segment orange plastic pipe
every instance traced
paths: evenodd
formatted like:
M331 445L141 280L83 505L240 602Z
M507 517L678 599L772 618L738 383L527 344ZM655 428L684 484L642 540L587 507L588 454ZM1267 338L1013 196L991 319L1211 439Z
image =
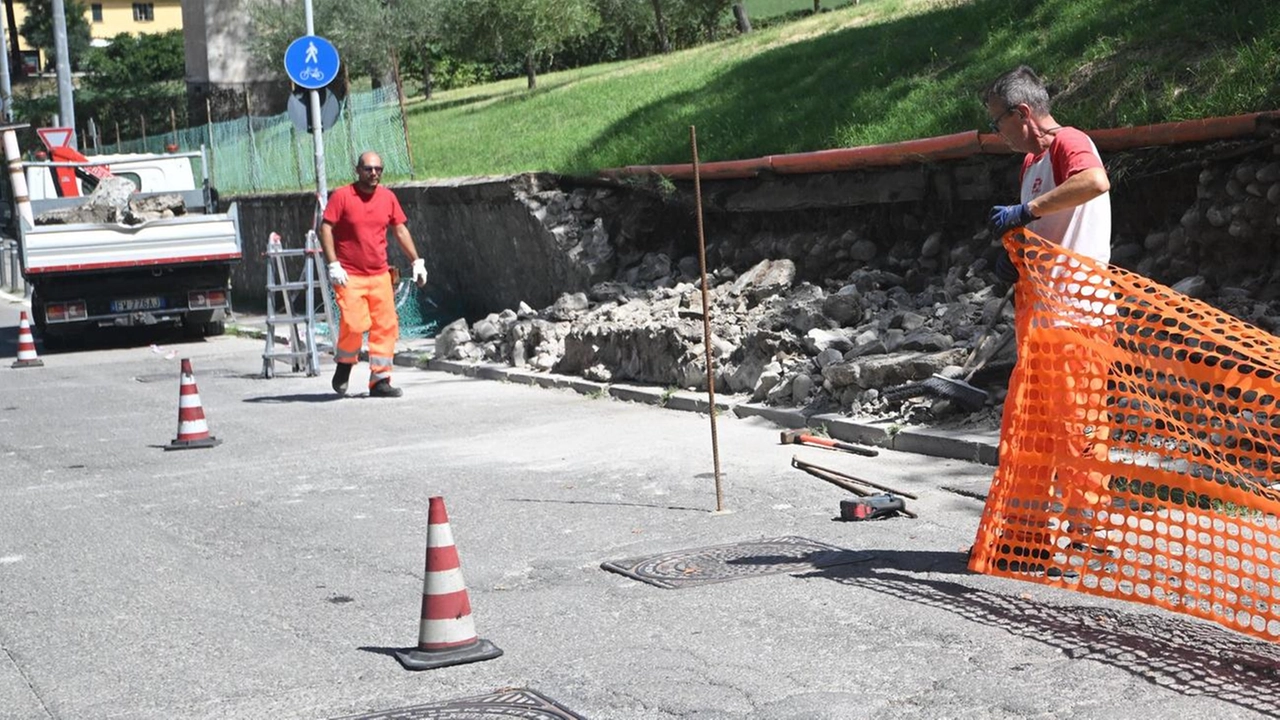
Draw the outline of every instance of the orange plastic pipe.
M866 168L961 159L981 154L1013 154L1012 150L999 134L982 134L971 131L949 135L887 144L768 156L761 158L703 163L700 167L703 178L726 179L756 177L763 171L790 174L838 172ZM1265 111L1236 116L1210 118L1134 127L1112 128L1086 131L1101 151L1110 152L1141 147L1183 144L1252 136L1268 123L1280 126L1280 111ZM657 174L676 179L692 179L692 164L665 165L640 165L602 170L601 175L614 178L634 175Z
M839 172L869 167L898 165L916 162L929 162L965 158L977 153L981 150L978 134L972 131L956 134L897 143L803 153L770 156L773 171L784 174L795 174L821 172Z
M1115 128L1087 131L1101 151L1114 151L1142 147L1184 144L1247 136L1255 134L1264 119L1280 123L1280 112L1259 112L1246 115L1209 118L1127 128Z

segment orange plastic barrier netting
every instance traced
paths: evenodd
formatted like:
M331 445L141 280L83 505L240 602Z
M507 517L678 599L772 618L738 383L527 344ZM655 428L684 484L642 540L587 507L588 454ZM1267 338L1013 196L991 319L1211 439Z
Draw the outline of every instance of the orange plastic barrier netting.
M1270 487L1280 471L1280 339L1146 278L1072 253L1029 232L1018 231L1004 237L1021 274L1015 293L1018 357L1004 411L999 461L970 561L971 570L1150 604L1204 618L1271 641L1280 637L1280 493Z

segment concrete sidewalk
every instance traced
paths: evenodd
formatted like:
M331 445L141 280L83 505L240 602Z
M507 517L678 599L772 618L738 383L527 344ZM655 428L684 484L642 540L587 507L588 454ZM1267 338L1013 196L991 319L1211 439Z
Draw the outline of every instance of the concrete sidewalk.
M716 402L718 412L740 418L761 417L787 429L808 428L841 441L942 458L970 461L995 466L999 437L998 430L953 430L924 426L905 426L887 422L862 422L835 413L806 415L796 409L776 407L751 402L744 395L717 395ZM570 389L584 395L601 397L606 395L622 401L643 403L675 410L707 413L710 402L704 393L668 390L657 386L622 383L601 383L574 376L535 372L493 363L469 363L435 359L433 338L400 340L397 344L394 365L472 377L559 389ZM227 332L262 339L266 334L266 316L237 312L227 323ZM29 304L27 299L0 290L0 297L10 302ZM278 342L287 339L278 335Z
M747 395L716 395L717 412L739 418L758 417L771 421L783 429L808 428L837 440L916 454L996 465L999 436L999 430L953 430L924 426L906 426L888 422L864 422L833 413L806 415L794 408L781 408L750 402ZM492 363L450 361L435 358L433 337L398 341L394 362L396 366L448 373L474 378L502 381L555 389L569 389L584 395L599 397L608 396L624 401L643 403L675 410L706 413L711 405L705 393L674 391L651 385L595 382L576 376L539 372ZM234 320L228 322L228 332L250 337L265 338L266 325L264 316L237 313Z

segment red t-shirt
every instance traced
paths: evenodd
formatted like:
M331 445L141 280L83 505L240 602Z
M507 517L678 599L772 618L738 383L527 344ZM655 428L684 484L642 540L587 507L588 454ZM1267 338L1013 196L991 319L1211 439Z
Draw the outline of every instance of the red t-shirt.
M1105 167L1087 134L1073 127L1063 127L1055 134L1048 151L1053 172L1054 186L1060 185L1070 177L1085 169ZM1024 177L1030 167L1044 155L1040 154L1028 154L1024 157L1022 170Z
M336 258L350 275L375 276L388 271L387 252L387 231L389 227L406 223L407 218L396 196L384 186L378 186L370 196L359 192L354 184L339 188L331 194L322 219L331 225Z

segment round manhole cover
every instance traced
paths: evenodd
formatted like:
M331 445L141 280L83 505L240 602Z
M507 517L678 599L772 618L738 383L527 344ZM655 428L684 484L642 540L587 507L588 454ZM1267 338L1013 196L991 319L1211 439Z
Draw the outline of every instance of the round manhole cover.
M865 561L872 556L800 537L789 536L767 540L737 543L670 552L657 555L603 563L600 567L656 586L670 589L708 584L765 575L808 571L819 568Z
M337 720L490 720L494 718L522 718L528 720L584 720L586 719L538 692L528 689L519 689L498 692L488 695L403 708L355 716L348 716Z

